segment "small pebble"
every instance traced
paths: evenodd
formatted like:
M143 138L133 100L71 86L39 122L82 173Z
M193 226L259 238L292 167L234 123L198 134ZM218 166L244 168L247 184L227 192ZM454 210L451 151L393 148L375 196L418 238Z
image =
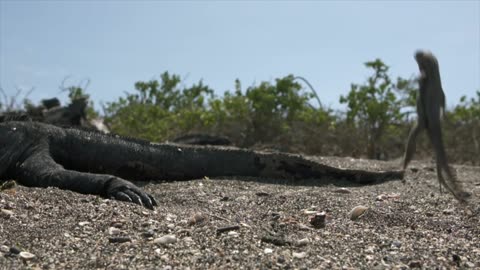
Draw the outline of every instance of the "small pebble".
M131 242L131 238L127 237L111 237L109 238L108 238L110 243L122 243Z
M475 264L471 262L465 262L465 266L469 268L474 268L475 266Z
M0 248L0 252L4 253L8 253L10 250L10 248L9 247L5 245L1 245Z
M113 235L118 235L122 233L123 232L119 229L115 227L109 227L108 232L108 234Z
M5 209L1 209L1 215L6 218L10 218L14 213L13 211Z
M402 244L400 241L396 240L392 241L392 242L391 246L396 248L400 248Z
M15 247L10 247L9 252L13 254L19 254L21 252L20 249L19 249Z
M273 253L273 249L269 248L265 248L264 251L265 254L269 254Z
M307 253L305 252L293 252L292 254L293 258L302 259L306 257L307 255Z
M310 218L310 224L315 228L324 228L325 226L325 222L326 214L323 210L323 212L316 213L315 215Z
M455 213L455 209L454 208L450 208L448 209L444 209L443 212L444 215L451 215Z
M79 222L78 225L84 227L82 226L88 225L91 223L87 221L81 221L83 222Z
M148 231L144 231L142 234L142 236L147 238L152 237L153 237L155 233L154 232L153 230L146 230Z
M155 244L159 244L163 245L172 244L177 242L177 239L175 235L166 235L161 237L160 237L153 240L154 245Z
M227 234L227 235L232 236L237 236L240 234L238 232L234 231L229 231Z
M417 260L412 260L414 261L410 261L408 265L411 268L421 268L422 266L421 262Z
M298 240L296 243L297 246L305 246L309 244L310 242L308 238L305 238Z
M185 242L191 243L194 242L193 238L189 237L184 237L183 240Z

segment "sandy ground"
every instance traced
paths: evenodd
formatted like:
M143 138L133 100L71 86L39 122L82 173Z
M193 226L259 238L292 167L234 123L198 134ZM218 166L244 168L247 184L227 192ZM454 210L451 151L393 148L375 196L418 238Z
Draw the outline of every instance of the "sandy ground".
M474 196L467 206L459 204L447 193L440 194L433 164L426 162L414 162L407 172L406 183L395 181L366 186L353 186L346 183L319 185L312 181L297 183L286 181L253 181L249 179L203 179L181 182L147 184L143 187L157 199L159 206L153 211L131 204L51 188L45 189L19 186L0 192L0 269L201 269L205 268L224 269L399 269L420 268L425 269L480 268L480 227L479 223L480 167L455 166L459 178ZM374 169L388 167L392 164L371 161L323 157L322 161L338 166ZM355 222L350 219L350 211L357 206L369 207ZM313 226L310 222L315 213L319 213L319 225Z

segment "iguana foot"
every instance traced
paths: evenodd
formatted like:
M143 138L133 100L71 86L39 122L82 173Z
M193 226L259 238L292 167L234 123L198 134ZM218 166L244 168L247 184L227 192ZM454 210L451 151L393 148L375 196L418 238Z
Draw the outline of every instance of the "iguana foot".
M112 178L106 185L106 196L109 198L128 202L132 202L153 210L154 206L157 206L157 203L153 197L132 183L128 181L118 178Z

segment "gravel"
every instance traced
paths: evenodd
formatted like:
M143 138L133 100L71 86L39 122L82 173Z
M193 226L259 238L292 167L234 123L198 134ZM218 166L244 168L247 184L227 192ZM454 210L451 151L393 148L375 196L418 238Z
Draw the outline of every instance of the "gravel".
M317 185L311 181L301 181L300 185L289 181L253 181L249 179L201 179L181 182L159 183L145 183L144 188L157 199L159 206L153 211L135 205L52 188L30 188L19 186L0 192L0 269L186 269L209 268L236 269L266 268L327 269L431 269L480 268L480 227L479 223L480 167L455 166L458 177L473 195L469 205L461 205L448 193L440 194L433 164L428 162L413 162L406 175L406 182L394 181L369 186L337 185ZM346 158L316 157L336 166L375 169L391 167L397 164ZM323 213L325 226L313 226L310 222L315 213ZM360 205L369 209L352 221L351 210Z

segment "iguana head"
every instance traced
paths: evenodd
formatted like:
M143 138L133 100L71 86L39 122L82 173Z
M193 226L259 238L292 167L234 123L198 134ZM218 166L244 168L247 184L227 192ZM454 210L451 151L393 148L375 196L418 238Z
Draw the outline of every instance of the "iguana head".
M415 59L419 67L421 74L422 77L426 77L428 73L429 74L436 74L438 71L438 62L435 56L429 51L421 50L417 50L415 53Z

